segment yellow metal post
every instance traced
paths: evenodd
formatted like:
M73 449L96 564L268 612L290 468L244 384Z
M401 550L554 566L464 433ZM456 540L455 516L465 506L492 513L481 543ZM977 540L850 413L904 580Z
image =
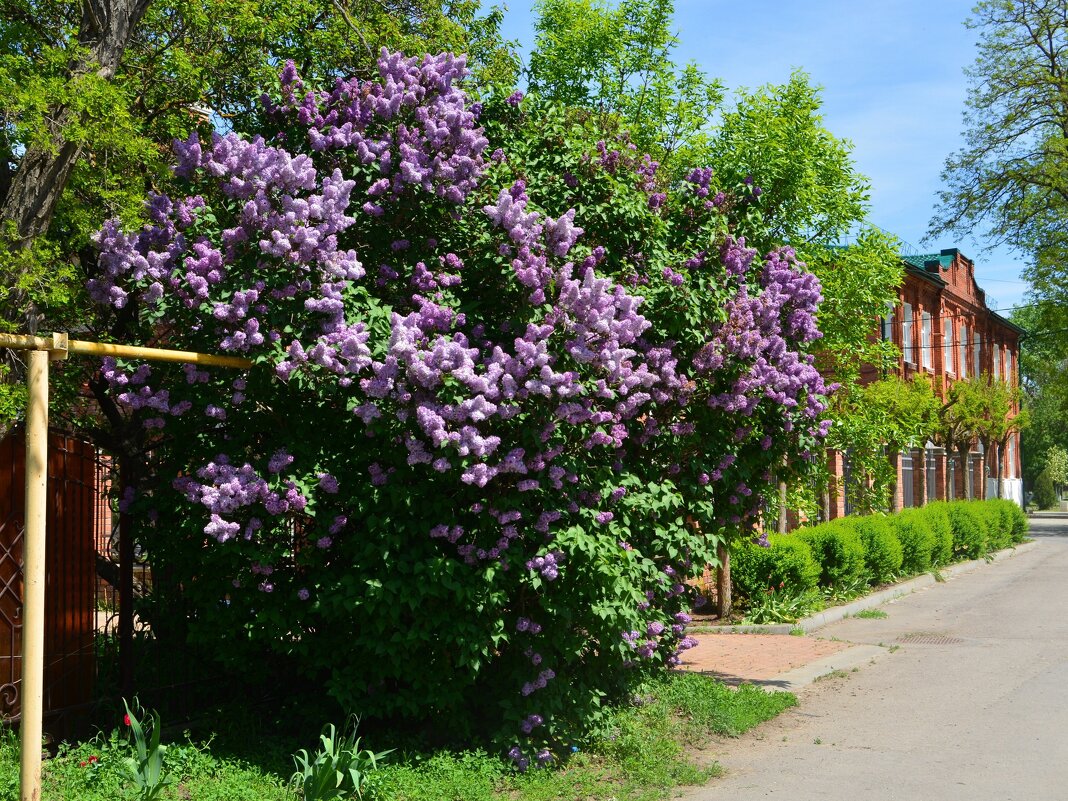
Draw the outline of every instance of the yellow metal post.
M26 481L23 577L24 589L23 600L24 616L22 638L23 647L21 693L21 754L20 775L21 801L40 801L41 783L45 601L45 547L47 500L48 378L49 351L33 350L28 353L28 405L26 417Z
M66 334L56 333L48 337L0 333L0 347L29 351L28 372L29 399L26 420L26 518L24 539L23 652L21 687L21 735L20 801L40 801L43 715L45 594L45 540L47 507L48 363L50 358L66 359L69 354L101 356L245 369L252 367L252 361L246 358L176 350L70 340ZM122 557L128 562L131 555Z

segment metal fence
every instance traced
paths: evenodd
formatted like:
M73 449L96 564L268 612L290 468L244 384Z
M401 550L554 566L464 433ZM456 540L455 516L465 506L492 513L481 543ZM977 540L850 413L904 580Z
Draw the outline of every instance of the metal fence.
M87 707L93 699L98 618L96 555L97 528L98 516L97 452L89 443L53 432L49 438L46 568L44 712L51 723L63 725L65 714ZM8 720L18 720L21 710L23 577L22 573L25 512L25 445L18 430L0 441L0 713Z
M900 454L901 476L902 503L904 507L912 507L916 505L915 492L914 460L911 452L904 452Z

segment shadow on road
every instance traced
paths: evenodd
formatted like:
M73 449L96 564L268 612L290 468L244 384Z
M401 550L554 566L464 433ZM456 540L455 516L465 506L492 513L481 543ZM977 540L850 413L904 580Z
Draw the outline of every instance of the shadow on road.
M693 670L687 672L692 672L711 677L716 679L729 686L736 687L743 683L763 687L773 687L781 689L787 689L791 686L789 681L778 679L757 679L750 677L743 677L728 673L711 670Z

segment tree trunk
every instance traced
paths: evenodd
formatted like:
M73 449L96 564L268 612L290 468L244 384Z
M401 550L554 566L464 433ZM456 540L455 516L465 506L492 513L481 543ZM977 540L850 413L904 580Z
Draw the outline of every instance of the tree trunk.
M720 543L717 548L717 554L720 562L717 572L717 613L720 619L728 618L732 610L732 587L730 571L730 559L729 550L724 543Z
M787 531L787 484L784 482L779 482L779 514L777 524L777 532L784 535Z
M0 205L0 220L14 222L15 247L24 247L47 232L57 204L81 151L80 146L66 140L66 129L80 121L66 107L54 107L48 111L50 142L28 148L21 158ZM73 61L69 74L70 78L94 70L105 79L113 77L132 34L147 9L149 0L83 0L83 12L77 43L88 51L87 57Z
M900 462L900 452L895 452L888 455L890 464L894 472L894 477L890 484L890 509L891 513L897 513L901 511L901 505L899 502L900 492L900 483L899 478L901 473Z
M967 446L958 452L960 460L962 475L962 486L964 493L964 498L969 501L973 499L973 491L972 483L969 479L970 472L968 462L968 451Z
M943 482L943 500L948 501L951 497L951 486L952 482L950 477L951 453L948 446L944 448L943 458L945 462L942 476Z
M1002 499L1004 494L1003 491L1002 478L1003 468L1002 461L1002 446L1000 442L997 445L996 478L996 486L997 498Z

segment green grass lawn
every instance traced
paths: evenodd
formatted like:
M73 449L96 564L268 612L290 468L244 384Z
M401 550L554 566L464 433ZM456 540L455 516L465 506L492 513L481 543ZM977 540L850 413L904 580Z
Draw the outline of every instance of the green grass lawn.
M505 760L482 751L418 753L393 752L374 774L366 797L386 801L549 801L568 798L656 801L670 797L677 786L701 783L718 774L718 765L697 765L690 753L714 734L736 736L798 703L790 693L771 693L746 684L736 691L700 674L675 673L650 687L639 703L614 711L596 734L562 766L516 773ZM228 755L212 741L198 743L186 737L169 743L164 767L174 780L159 798L204 801L270 801L294 798L284 787L292 765L282 757L245 761ZM72 745L64 744L44 766L44 798L50 800L98 801L133 798L122 760L129 753L124 734L117 732ZM0 740L0 801L18 798L18 733L8 730ZM275 754L279 749L265 742L262 752ZM365 742L362 747L381 748L386 744ZM256 742L245 744L255 751Z

